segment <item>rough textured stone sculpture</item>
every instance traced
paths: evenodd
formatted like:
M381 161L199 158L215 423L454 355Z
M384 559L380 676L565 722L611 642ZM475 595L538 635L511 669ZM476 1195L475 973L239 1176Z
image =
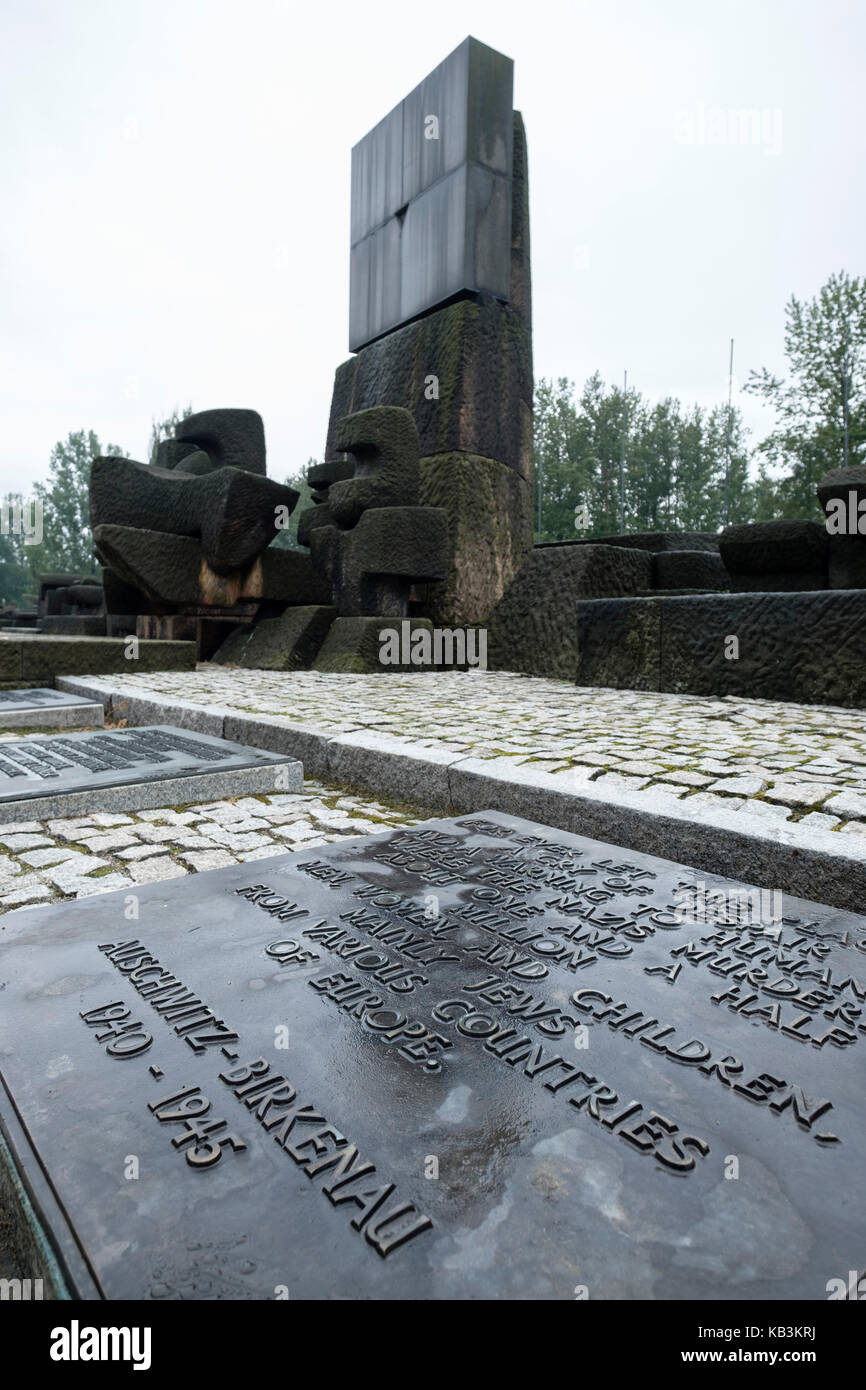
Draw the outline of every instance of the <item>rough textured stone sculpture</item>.
M414 507L418 504L419 481L419 447L417 431L411 415L407 410L379 407L354 414L339 422L335 440L337 449L347 453L353 466L353 477L335 481L330 486L328 496L329 512L338 526L348 528L355 525L362 513L372 508Z
M704 591L725 590L730 587L730 577L720 554L707 550L668 550L653 554L653 587L659 590L681 590L692 589Z
M407 616L412 583L443 578L447 571L448 524L444 509L418 506L419 464L417 432L410 412L399 408L380 407L357 413L341 421L337 432L338 446L346 451L353 466L353 477L331 482L328 489L329 524L315 527L310 534L311 557L316 570L329 579L335 606L341 616Z
M43 619L47 616L74 612L79 605L91 609L98 606L102 601L102 589L98 579L71 573L48 573L39 576L37 611L39 618ZM71 591L74 587L79 592L78 596L73 596Z
M532 543L532 415L533 393L529 219L526 141L521 115L511 110L511 62L469 39L403 103L404 122L398 130L391 114L355 148L353 168L353 312L350 342L359 351L336 371L325 457L331 460L340 450L336 433L339 420L375 406L403 407L412 413L419 436L421 504L445 508L449 522L448 565L443 579L427 585L422 610L438 625L484 622L519 568ZM454 303L439 294L441 238L423 249L396 226L405 201L407 228L417 201L438 199L444 215L475 227L488 242L496 283L464 277L448 291ZM458 168L467 159L489 167L490 213L477 217ZM401 299L406 283L401 269L391 264L397 240L412 250L412 284L425 278L429 294L408 311ZM418 103L422 92L427 115L439 109L440 143L426 137ZM475 235L463 266L469 266L480 243ZM311 517L298 532L302 540L310 537Z
M312 491L313 505L307 508L300 514L298 522L298 541L300 545L309 546L311 533L317 526L330 524L333 520L328 503L330 486L335 482L354 477L355 464L350 460L339 458L308 468L307 481Z
M249 632L240 628L219 653L220 662L234 662L244 668L287 671L312 667L336 615L336 609L325 604L288 607L279 617L259 620Z
M825 591L792 593L709 594L689 597L613 598L579 602L577 609L578 684L706 695L747 697L860 707L866 704L866 593ZM737 636L737 659L730 659L730 636Z
M37 609L39 630L50 635L103 636L106 632L106 623L103 586L98 579L71 574L50 573L40 576Z
M115 576L137 586L151 603L168 609L183 605L227 607L245 601L261 601L284 604L327 601L328 591L326 583L313 572L309 556L302 551L268 548L251 564L227 574L219 574L208 567L200 542L193 538L136 528L105 525L97 529L96 540Z
M280 505L291 512L298 498L297 491L261 476L235 467L219 467L202 475L188 474L181 471L188 458L176 469L161 469L123 458L102 457L93 461L90 488L91 522L94 532L106 523L201 538L204 556L213 570L224 574L250 563L277 535Z
M218 409L190 415L177 426L176 437L159 444L154 466L119 457L94 460L90 484L91 521L96 548L107 569L108 628L112 634L136 630L139 636L196 641L199 657L209 657L237 623L250 624L256 616L273 616L289 603L316 603L329 597L327 587L313 575L308 555L267 549L299 498L296 490L266 478L264 430L260 415L250 410Z
M828 545L828 581L831 588L866 588L866 514L866 466L859 465L844 469L832 470L819 482L817 490L818 498L827 515Z
M652 587L653 556L645 552L597 545L539 547L535 549L489 618L488 660L492 669L503 669L556 678L576 679L578 666L577 617L580 599L637 594Z
M577 544L598 544L650 551L654 553L686 551L693 552L699 551L719 553L719 538L717 534L708 532L693 532L689 531L665 532L653 532L640 532L618 535L609 535L588 539L555 543L572 545Z
M818 523L804 520L782 520L729 526L719 536L719 551L731 578L731 587L734 592L796 592L827 588L827 561L828 539L826 529Z
M187 417L178 424L175 431L175 439L181 443L194 446L208 455L213 468L231 467L266 476L266 453L263 421L257 411L247 409L224 408L198 412Z

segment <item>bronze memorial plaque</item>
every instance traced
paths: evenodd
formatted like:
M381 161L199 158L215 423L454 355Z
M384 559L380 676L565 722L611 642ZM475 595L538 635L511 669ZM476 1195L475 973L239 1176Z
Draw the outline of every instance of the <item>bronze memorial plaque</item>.
M48 1278L59 1295L116 1299L825 1299L864 1262L863 1182L866 919L494 812L481 812L99 897L7 915L0 961L0 1102L5 1183L25 1269Z

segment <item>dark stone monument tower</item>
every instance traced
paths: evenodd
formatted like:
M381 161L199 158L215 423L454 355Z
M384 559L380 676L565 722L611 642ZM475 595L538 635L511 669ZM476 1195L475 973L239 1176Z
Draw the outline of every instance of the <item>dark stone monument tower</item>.
M523 121L512 105L513 62L469 37L352 150L350 357L336 371L326 449L326 466L340 454L339 420L376 406L402 407L413 415L420 445L420 505L446 510L448 519L447 571L442 579L417 586L418 611L440 624L483 622L515 574L532 543L532 361L527 160Z

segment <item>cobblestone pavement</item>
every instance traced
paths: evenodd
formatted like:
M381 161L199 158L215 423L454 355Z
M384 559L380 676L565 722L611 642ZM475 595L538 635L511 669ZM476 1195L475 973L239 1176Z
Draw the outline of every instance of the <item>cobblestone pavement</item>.
M287 717L331 736L365 729L406 738L417 747L439 748L479 759L508 757L547 772L570 771L577 791L584 782L601 792L629 789L655 800L660 792L683 801L701 820L713 809L746 809L750 815L811 830L866 836L866 711L755 700L578 688L566 682L492 672L334 675L313 672L279 673L203 665L194 673L156 673L109 678L117 693L142 694L148 690L209 707Z
M347 837L374 834L396 826L418 823L409 813L308 781L302 793L256 796L125 814L102 814L0 825L0 912L125 888L320 845Z

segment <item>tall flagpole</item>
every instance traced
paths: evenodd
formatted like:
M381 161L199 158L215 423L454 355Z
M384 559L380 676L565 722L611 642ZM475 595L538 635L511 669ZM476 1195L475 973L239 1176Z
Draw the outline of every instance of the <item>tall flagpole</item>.
M620 533L624 535L625 525L625 458L626 436L627 402L627 370L624 374L623 403L623 411L621 437L620 464Z
M724 526L728 526L729 498L730 452L732 393L733 359L734 351L734 338L730 338L729 385L726 429L725 450L725 473L724 506L723 518Z

